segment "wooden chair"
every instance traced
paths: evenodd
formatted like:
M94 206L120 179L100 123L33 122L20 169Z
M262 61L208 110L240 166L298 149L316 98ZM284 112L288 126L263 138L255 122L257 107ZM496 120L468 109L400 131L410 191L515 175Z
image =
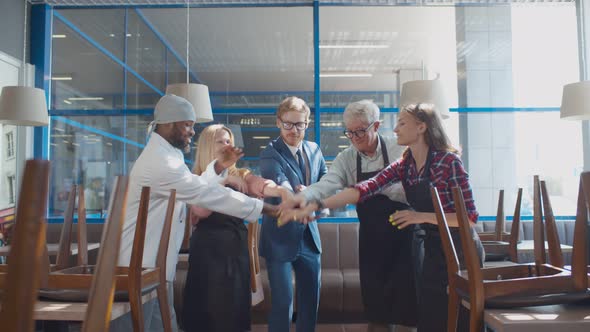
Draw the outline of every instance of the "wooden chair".
M508 242L510 239L510 233L504 232L505 226L504 199L504 191L502 188L499 192L497 211L495 226L494 231L477 232L479 237L481 241L501 241Z
M504 226L504 220L503 203L504 191L500 190L500 196L498 209L498 213L495 232L485 233L478 233L484 247L486 255L486 261L501 261L508 260L512 262L518 262L517 247L519 236L519 231L521 214L522 188L518 188L516 203L514 211L513 220L510 233L503 232ZM497 220L503 220L500 222ZM483 240L487 238L489 240Z
M28 160L26 163L18 203L16 217L18 225L16 229L12 246L9 256L3 302L0 312L0 325L3 331L22 332L28 332L34 330L33 310L37 297L40 279L40 267L46 229L45 218L46 214L49 182L49 161L43 160Z
M115 277L117 261L120 245L126 207L128 183L128 178L120 176L116 181L108 210L108 214L101 240L101 246L96 266L95 273L92 278L92 283L89 294L88 307L82 327L82 332L97 332L108 331L110 321L111 307L113 303L115 284Z
M252 291L251 305L256 306L264 300L264 294L262 286L262 278L260 270L260 263L258 251L259 233L259 229L260 225L257 222L253 223L248 223L248 243L250 263L251 293Z
M578 194L576 218L575 231L575 236L583 238L588 236L588 230L582 227L578 228L578 224L588 224L588 214L590 211L590 172L583 172L581 175L581 181ZM580 257L582 252L588 252L588 242L586 241L580 246L580 250L572 252L572 262L582 261L585 257ZM586 265L586 270L590 284L590 265ZM574 271L574 265L571 266L566 266L565 268L572 271L575 275L578 271Z
M149 186L142 189L132 251L132 255L129 267L116 267L116 284L115 301L130 302L134 331L143 331L142 296L156 289L165 331L172 331L171 316L168 303L168 295L166 281L166 261L172 220L176 198L176 191L172 189L168 202L165 219L157 256L155 268L146 268L142 267L143 252L148 212L150 191ZM91 284L95 266L82 265L50 273L48 279L48 290L44 294L46 298L75 302L86 301Z
M479 259L476 253L475 244L471 235L470 224L460 188L453 188L453 196L459 225L461 241L467 270L460 270L456 252L454 247L436 188L430 188L448 269L449 285L448 320L447 331L455 331L457 324L458 307L462 298L469 303L470 315L470 332L481 331L483 327L483 314L484 308L501 308L555 304L565 303L590 298L590 292L587 287L587 276L579 272L573 274L565 270L546 264L533 263L489 268L480 268ZM579 250L581 243L585 241L577 233L574 242L574 251ZM588 227L577 223L576 227ZM579 255L584 259L586 252ZM580 265L581 260L573 264Z

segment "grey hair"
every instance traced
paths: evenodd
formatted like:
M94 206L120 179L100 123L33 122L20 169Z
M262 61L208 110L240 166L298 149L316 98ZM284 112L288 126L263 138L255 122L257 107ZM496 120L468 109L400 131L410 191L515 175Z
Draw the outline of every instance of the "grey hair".
M379 121L380 111L378 106L371 100L362 100L360 101L354 102L347 105L343 115L345 121L352 119L359 119L369 124L374 122Z

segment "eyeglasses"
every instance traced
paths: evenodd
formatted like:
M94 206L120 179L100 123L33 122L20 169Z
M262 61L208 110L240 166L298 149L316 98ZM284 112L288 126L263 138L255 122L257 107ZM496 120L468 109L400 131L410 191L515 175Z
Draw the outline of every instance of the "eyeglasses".
M287 122L280 120L282 125L283 129L288 130L290 130L294 127L299 131L305 130L307 126L307 122L299 122L295 123L291 122Z
M343 132L345 136L351 139L355 136L358 138L363 138L366 134L369 129L376 123L376 121L372 123L366 128L364 129L359 129L355 131L344 130Z

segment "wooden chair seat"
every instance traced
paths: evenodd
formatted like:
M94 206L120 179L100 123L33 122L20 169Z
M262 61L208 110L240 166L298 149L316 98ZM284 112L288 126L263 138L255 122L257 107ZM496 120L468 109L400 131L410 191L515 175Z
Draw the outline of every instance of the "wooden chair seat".
M40 289L39 294L40 298L45 300L71 302L87 302L89 297L89 292L96 266L90 265L88 266L77 266L59 271L49 276L49 283L54 289ZM114 302L129 302L129 285L131 281L129 279L129 267L119 267L115 268L115 289ZM140 290L142 296L156 289L159 284L159 274L160 268L142 268L141 277L142 284Z

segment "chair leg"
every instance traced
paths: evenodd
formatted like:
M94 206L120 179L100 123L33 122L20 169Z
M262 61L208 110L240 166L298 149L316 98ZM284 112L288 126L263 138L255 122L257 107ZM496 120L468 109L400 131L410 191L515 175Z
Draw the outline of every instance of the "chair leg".
M470 310L469 308L470 316L470 320L469 324L470 328L470 332L479 332L483 331L483 322L484 306L482 301L478 301L472 296L470 303Z
M460 303L460 300L456 292L450 290L448 297L448 309L447 328L447 332L456 332L457 329L458 311Z
M157 293L162 320L163 326L165 332L172 332L171 314L170 309L168 298L168 292L166 280L165 282L161 282L157 288Z
M144 332L144 322L141 291L138 287L130 283L129 288L129 301L131 309L131 314L134 332Z

